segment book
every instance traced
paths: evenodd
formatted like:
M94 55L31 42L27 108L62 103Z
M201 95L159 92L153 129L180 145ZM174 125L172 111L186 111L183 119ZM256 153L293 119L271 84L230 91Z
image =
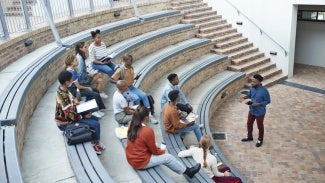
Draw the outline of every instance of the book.
M97 60L101 62L107 61L110 61L112 59L109 55L104 57L103 57L99 59Z
M98 106L95 99L93 99L82 103L81 104L76 106L77 113L82 115L86 114L90 112L93 113L91 112L95 112L99 110L98 107Z
M197 120L198 116L198 115L192 112L187 115L186 120L188 120L190 122L195 121L196 118Z

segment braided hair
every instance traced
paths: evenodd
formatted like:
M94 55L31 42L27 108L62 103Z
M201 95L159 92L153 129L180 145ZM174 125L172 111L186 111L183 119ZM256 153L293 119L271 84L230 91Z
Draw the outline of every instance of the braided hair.
M201 138L200 142L200 146L203 150L203 167L206 168L207 166L206 159L207 155L207 151L208 151L211 145L211 140L210 136L206 135L203 135Z
M145 117L149 116L149 111L146 107L142 106L138 106L140 107L137 107L134 113L127 133L128 140L131 140L129 141L133 142L135 141L142 126L142 123Z

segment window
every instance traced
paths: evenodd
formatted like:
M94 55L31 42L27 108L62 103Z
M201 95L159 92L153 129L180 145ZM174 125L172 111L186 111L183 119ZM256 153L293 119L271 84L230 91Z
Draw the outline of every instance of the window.
M305 10L298 10L297 18L298 20L309 21L325 21L325 11L321 11Z

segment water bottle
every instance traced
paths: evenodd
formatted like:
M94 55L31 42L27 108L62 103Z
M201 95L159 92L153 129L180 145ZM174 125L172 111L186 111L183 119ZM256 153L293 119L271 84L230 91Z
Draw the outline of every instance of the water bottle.
M76 99L80 102L82 97L81 96L80 90L77 88Z
M126 96L127 103L128 107L131 101L130 96L128 91L127 93L127 98Z

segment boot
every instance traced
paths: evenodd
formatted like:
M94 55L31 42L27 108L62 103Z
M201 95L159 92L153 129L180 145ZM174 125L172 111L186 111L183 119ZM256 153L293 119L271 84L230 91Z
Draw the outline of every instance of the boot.
M190 168L186 168L186 171L183 173L186 174L189 178L193 178L196 173L199 172L200 168L201 168L201 164L196 164L196 165Z

